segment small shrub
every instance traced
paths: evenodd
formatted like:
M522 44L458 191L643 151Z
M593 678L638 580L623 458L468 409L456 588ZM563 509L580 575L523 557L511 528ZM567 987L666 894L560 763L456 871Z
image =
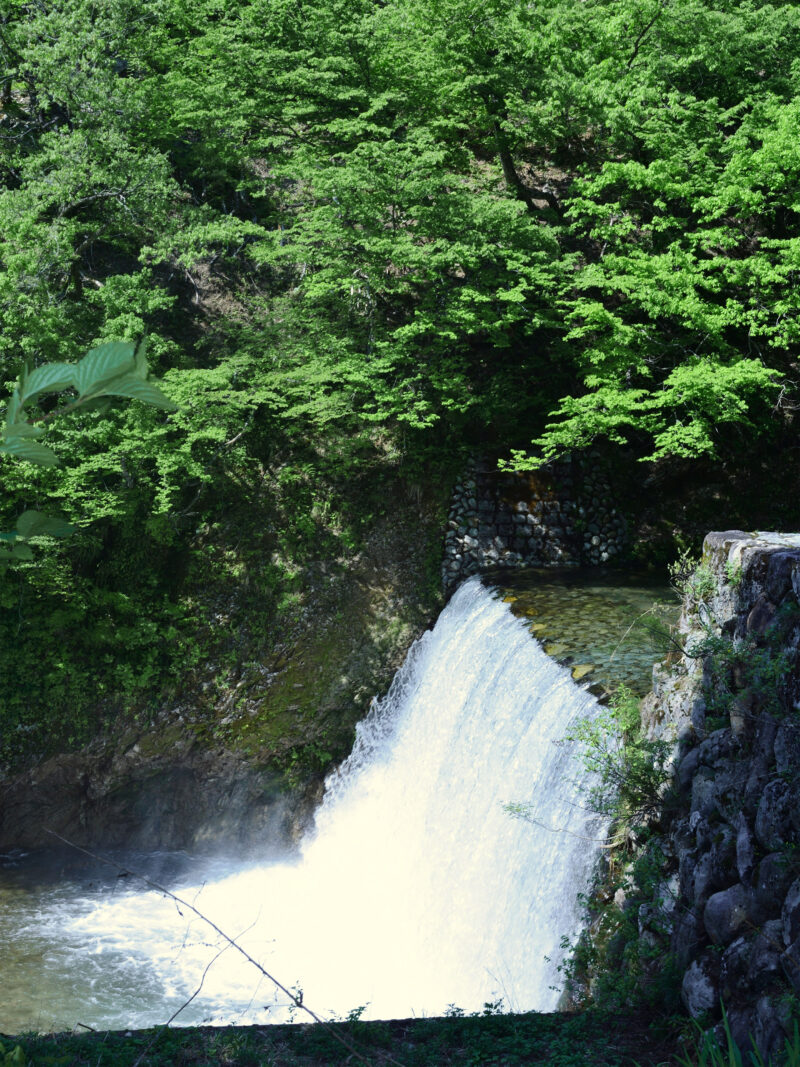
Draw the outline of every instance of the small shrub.
M669 744L662 741L651 741L642 736L638 698L627 686L620 686L609 703L595 718L580 721L567 736L568 740L575 742L580 746L579 760L590 777L583 790L588 809L611 818L620 830L638 827L659 816L667 800Z
M741 564L734 564L731 560L727 560L725 564L725 574L727 582L735 589L740 586L743 578L743 569Z
M688 550L684 550L675 562L668 566L671 585L682 599L688 603L695 606L708 601L714 596L717 590L717 584L716 579L710 567L694 558Z

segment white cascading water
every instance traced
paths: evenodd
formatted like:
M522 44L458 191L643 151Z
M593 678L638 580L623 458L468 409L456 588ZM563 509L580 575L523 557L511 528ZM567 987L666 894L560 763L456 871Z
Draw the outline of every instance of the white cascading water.
M575 936L580 923L576 896L587 884L603 827L582 808L577 781L581 773L572 746L559 744L572 721L595 713L595 699L573 683L569 673L546 655L508 608L473 578L458 590L432 630L415 644L385 699L376 703L360 727L352 755L331 778L315 826L296 862L235 869L202 886L176 890L231 934L285 984L302 988L305 1002L321 1015L344 1015L365 1005L364 1017L384 1018L442 1014L451 1004L470 1012L502 999L506 1010L551 1010L556 1006L561 938ZM220 949L211 930L157 894L129 891L98 901L62 928L59 937L81 942L100 978L104 956L138 972L139 989L162 990L160 1008L121 1007L119 989L110 989L108 1011L97 1000L97 1017L81 1019L96 1026L143 1026L161 1022L196 989L208 964ZM288 1015L265 981L231 948L208 968L200 995L175 1022L284 1021ZM529 804L530 821L512 818L503 808L509 802Z

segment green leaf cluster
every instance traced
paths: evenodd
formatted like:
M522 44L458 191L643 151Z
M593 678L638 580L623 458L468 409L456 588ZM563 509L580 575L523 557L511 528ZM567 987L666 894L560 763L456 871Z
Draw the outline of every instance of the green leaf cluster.
M651 741L642 735L638 697L623 685L594 717L581 720L568 733L567 738L578 746L578 757L588 777L583 790L588 809L613 820L615 832L624 835L645 825L664 811L666 791L671 774L669 766L670 746L667 742Z
M160 389L147 379L146 341L136 344L125 342L107 343L92 350L77 363L46 363L31 371L27 366L21 371L18 382L6 407L6 415L0 436L0 454L48 468L58 465L56 453L38 439L44 435L47 421L88 405L98 411L104 398L121 397L131 398L167 411L178 410ZM76 531L70 523L27 508L17 519L13 530L0 534L0 562L30 560L34 557L29 542L40 537L64 537ZM62 394L67 390L75 390L76 398L41 415L38 420L30 420L26 407L34 406L47 394Z

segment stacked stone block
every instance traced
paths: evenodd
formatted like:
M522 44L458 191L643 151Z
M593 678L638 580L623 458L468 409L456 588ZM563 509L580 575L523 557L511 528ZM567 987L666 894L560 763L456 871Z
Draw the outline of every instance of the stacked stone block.
M445 536L442 578L445 591L449 593L468 576L488 570L532 566L606 565L622 552L626 543L626 523L614 506L607 477L597 464L596 456L581 460L561 462L533 474L500 473L491 460L473 460L455 488Z
M656 966L670 953L680 969L682 999L689 1013L697 1019L719 1019L723 1003L735 1041L747 1052L753 1038L765 1062L780 1051L800 1010L800 535L732 531L707 535L702 562L714 577L714 591L699 603L686 599L679 640L685 651L675 663L654 670L654 689L643 705L643 723L650 738L673 742L678 803L660 843L671 870L669 908L661 908L654 922L640 912L639 918L653 937ZM734 664L727 681L724 722L713 716L721 702L711 671L711 657L692 653L710 633L730 638L735 649L757 649L778 634L783 655L783 674L760 685Z

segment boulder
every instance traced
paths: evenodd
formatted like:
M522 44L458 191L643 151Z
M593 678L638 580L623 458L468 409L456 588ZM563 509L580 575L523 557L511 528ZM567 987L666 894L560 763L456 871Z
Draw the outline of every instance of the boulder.
M781 914L784 944L788 945L800 938L800 878L794 881L789 888L784 901Z
M762 594L758 599L747 616L746 629L749 634L759 635L764 633L769 627L775 615L776 609L775 604Z
M786 950L781 957L781 965L784 973L795 993L800 994L800 938L791 944Z
M703 906L713 894L725 888L730 879L726 875L726 870L718 861L714 851L701 853L693 864L692 889L692 900L697 905Z
M700 765L700 746L696 746L690 750L680 761L677 768L677 779L679 787L683 791L688 791L692 784L693 779Z
M720 989L722 997L726 1001L737 994L746 993L748 988L748 974L752 949L752 943L744 936L740 936L731 943L722 956L720 976Z
M772 920L766 923L753 941L747 976L749 989L757 993L764 993L781 974L781 956L783 952L782 924L780 920Z
M710 767L717 767L733 753L731 733L728 728L720 728L709 735L698 747L700 763Z
M741 882L746 885L750 885L755 866L755 849L754 840L747 820L743 812L739 812L735 822L736 838L736 866Z
M753 1051L753 1044L751 1036L754 1027L756 1012L752 1006L744 1005L732 1007L727 1013L728 1025L732 1039L744 1057ZM715 1031L718 1042L723 1048L727 1048L727 1038L722 1024L719 1024Z
M778 604L792 587L793 570L797 562L797 550L785 549L770 552L766 576L763 583L766 596Z
M754 921L760 922L780 916L783 903L793 879L792 872L787 866L784 854L775 852L765 856L759 864L753 881L754 895Z
M781 779L774 779L765 785L758 806L755 823L755 834L760 844L768 851L779 850L787 841L791 832L791 791L789 785Z
M786 1008L768 996L763 996L757 1001L752 1035L753 1041L760 1055L765 1063L774 1063L781 1054L788 1036Z
M757 723L749 774L745 789L745 799L757 803L767 781L773 761L774 743L777 730L777 724L771 717L762 716Z
M701 766L696 773L692 782L690 811L693 812L697 811L706 817L710 816L716 810L717 784L714 772L710 768Z
M712 895L706 903L703 914L703 921L706 931L713 942L718 945L729 945L742 930L750 917L751 904L750 896L745 888L739 883Z
M706 935L702 919L702 913L700 907L695 907L681 913L675 921L671 941L671 952L674 957L679 968L686 968L691 960L706 941Z
M782 775L789 773L795 773L800 767L800 726L796 723L784 722L778 727L774 742L774 753L776 770Z
M719 1003L719 961L717 955L708 951L691 963L684 975L681 988L681 996L686 1009L692 1018L696 1018L717 1008Z

